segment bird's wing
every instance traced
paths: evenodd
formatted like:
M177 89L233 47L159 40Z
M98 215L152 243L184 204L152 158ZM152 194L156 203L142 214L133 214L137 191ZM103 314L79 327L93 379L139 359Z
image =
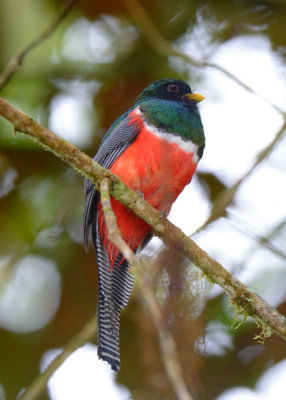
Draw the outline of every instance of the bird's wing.
M100 358L107 361L114 370L119 370L120 355L119 350L119 326L120 310L127 305L132 290L133 282L133 277L128 271L129 267L127 261L123 260L123 256L119 253L111 270L109 257L106 249L102 241L98 227L97 209L99 197L99 193L94 187L90 180L85 180L86 200L84 214L84 235L85 247L88 248L88 240L90 228L92 228L92 234L94 246L96 250L98 269L99 292L98 305L98 354ZM110 168L116 159L124 152L137 136L139 132L133 124L129 125L129 119L127 115L114 127L108 131L94 159L101 165L106 168Z
M103 139L98 151L94 158L95 161L99 163L103 167L109 169L117 158L127 149L139 133L134 124L129 124L130 120L127 113L126 113L115 122L107 132ZM84 185L86 197L85 203L83 225L84 223L84 241L85 249L88 250L88 240L91 226L96 217L97 202L99 194L92 183L91 179L85 179L85 183Z

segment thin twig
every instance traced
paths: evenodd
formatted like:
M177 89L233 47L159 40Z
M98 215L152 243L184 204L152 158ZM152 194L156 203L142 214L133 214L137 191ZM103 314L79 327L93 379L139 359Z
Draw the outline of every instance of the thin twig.
M166 56L171 56L181 58L181 59L194 67L199 68L207 67L215 69L222 73L249 92L257 96L273 107L277 112L285 117L286 113L276 105L253 89L238 78L229 71L217 64L208 61L200 62L177 49L177 47L163 37L158 30L138 0L122 0L129 13L141 29L150 46L154 48L159 53Z
M103 169L92 160L69 143L55 135L0 98L0 114L12 123L15 129L28 134L84 175L93 180L97 186L96 180L104 180L101 186L102 194L110 184L112 195L128 207L153 227L156 233L167 241L171 239L182 243L182 250L188 258L201 268L205 275L214 282L220 284L230 296L233 303L244 312L269 326L275 332L282 337L286 338L286 319L257 295L249 292L245 286L235 278L218 263L210 257L176 227L166 220L137 194L127 187L116 177L108 171ZM160 343L168 375L177 394L181 395L180 399L191 399L183 381L179 363L175 368L174 366L175 354L175 344L172 338L164 329L159 307L150 284L142 270L140 263L130 249L121 247L131 265L138 265L138 269L147 299L160 336ZM133 12L135 19L139 16L141 21L137 19L150 43L160 52L168 56L177 56L196 67L211 67L220 71L250 92L264 99L285 118L285 113L278 107L260 95L228 71L218 65L207 62L200 63L180 52L170 43L161 37L154 25L140 5L136 0L131 1L123 0L132 13L132 6L137 7L137 11ZM96 322L94 317L80 334L69 342L62 354L58 356L42 375L38 377L20 399L24 400L32 400L42 393L49 378L59 365L76 349L92 337L96 332ZM23 61L26 55L43 41L49 37L77 0L72 0L54 24L41 36L33 42L10 63L0 77L0 89L9 81ZM270 150L266 148L264 153L261 153L253 167L243 178L249 175L253 170L266 156L266 152ZM123 245L114 231L110 236L119 248ZM237 188L238 183L230 192L232 199ZM108 178L108 183L104 178Z
M35 380L31 384L20 397L19 399L24 400L34 400L38 398L45 391L48 381L53 374L64 362L74 351L95 337L97 330L96 316L93 316L77 335L72 338L65 346L63 350L51 363L46 369L43 373L39 374Z
M277 334L286 340L286 318L279 313L257 295L251 292L238 280L229 273L223 266L213 259L193 242L189 237L165 218L162 215L159 211L154 208L137 193L124 184L118 177L114 175L108 170L103 168L93 160L74 146L39 124L30 117L18 110L2 98L0 98L0 115L12 123L15 129L29 135L64 161L70 164L77 172L82 174L93 181L96 188L99 189L99 182L104 178L110 180L110 194L151 226L153 227L154 233L168 243L171 241L180 244L183 254L202 270L205 275L214 283L219 284L230 296L233 303L237 305L241 312L251 316L262 323L266 324Z
M75 146L43 126L27 115L22 112L2 98L0 96L0 116L3 116L6 120L10 121L15 131L22 132L28 135L47 150L51 151L58 157L71 166L75 171L92 180L96 188L99 189L99 183L103 178L107 178L111 181L110 191L112 195L150 225L156 228L157 234L164 231L162 215L147 202L142 199L142 197L127 186L115 175L109 170L102 167Z
M269 100L268 98L257 92L252 88L232 73L223 67L218 64L205 61L207 62L203 62L198 66L199 68L204 67L209 67L213 69L215 69L220 72L227 76L227 77L236 83L250 93L258 97L266 103L268 104L274 109L281 115L285 118L286 114L284 110L283 110L274 103Z
M241 179L241 180L245 180L256 168L256 167L268 157L277 144L282 138L286 130L286 121L284 118L284 121L271 142L263 149L258 154L254 163Z
M0 92L3 87L7 84L16 72L23 62L25 57L35 48L43 42L53 34L56 29L69 12L76 2L78 0L70 0L66 7L62 11L57 18L47 30L33 41L23 50L16 56L12 59L4 70L1 74L0 79Z
M117 226L116 216L113 212L111 205L109 192L110 182L108 179L102 179L100 183L100 195L101 203L103 208L105 220L108 232L108 237L111 242L117 247L126 259L130 265L138 264L139 260L127 244L123 239L121 235L120 231Z
M282 138L286 130L286 121L285 119L282 125L276 134L273 139L265 148L260 151L255 160L252 166L247 170L243 176L239 178L235 184L223 190L218 197L213 207L210 215L206 221L191 235L193 236L197 234L204 229L210 224L219 218L225 216L225 212L227 207L232 203L237 192L240 186L252 173L270 154L277 144Z
M141 295L144 301L147 301L153 320L156 326L159 337L159 340L162 358L168 378L176 395L179 400L192 400L191 394L190 394L184 381L182 368L177 356L177 352L175 340L166 327L158 302L156 298L151 283L147 277L146 268L144 271L146 264L137 270L138 281L140 289Z
M253 89L242 81L229 71L217 64L208 61L202 62L197 61L186 54L181 52L170 42L165 39L159 32L156 27L138 0L128 1L130 0L122 0L126 8L139 27L140 27L145 37L151 46L159 53L168 56L178 57L194 67L198 68L209 67L217 70L225 75L250 93L259 97L275 109L283 117L284 122L281 128L275 136L274 140L261 151L253 165L250 168L235 184L229 188L226 188L221 194L217 200L208 219L194 232L192 236L204 229L212 222L225 215L226 208L231 204L240 185L267 156L281 138L285 130L286 122L286 114L283 110L273 103L267 98L258 93Z
M244 234L248 236L253 240L266 248L272 252L285 260L286 260L286 252L281 249L281 248L271 241L271 238L266 236L262 235L259 233L245 221L244 221L233 213L228 212L228 221L239 231Z
M137 273L139 286L141 290L141 295L148 304L150 309L153 320L157 329L161 351L162 358L167 375L170 383L178 400L193 400L184 381L182 374L182 369L177 357L176 346L175 342L171 334L166 328L161 312L160 308L154 293L150 282L147 278L146 269L147 265L137 258L126 242L122 238L121 233L116 224L116 217L113 212L110 200L109 187L110 183L107 179L103 179L100 183L100 191L101 201L108 233L108 237L117 247L127 260L130 265Z

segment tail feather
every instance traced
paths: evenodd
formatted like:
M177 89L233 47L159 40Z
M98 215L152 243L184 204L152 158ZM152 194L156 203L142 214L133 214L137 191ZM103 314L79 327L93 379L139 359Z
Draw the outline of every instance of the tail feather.
M112 297L114 301L118 307L123 308L127 306L129 299L133 286L134 279L132 275L128 272L129 266L126 260L122 262L122 255L120 254L118 258L115 262L115 266L112 270ZM121 262L121 265L118 264Z
M104 297L100 293L98 303L98 357L103 360L108 362L113 370L118 371L120 364L119 339L119 321L120 311L118 308L113 310L112 315L109 310L111 302L109 298L106 302Z
M102 242L98 229L98 223L93 225L92 233L96 250L98 267L99 294L98 305L98 357L108 362L111 366L113 370L118 371L120 364L119 336L120 314L121 309L127 305L132 290L133 282L133 276L128 272L129 266L125 259L122 262L123 256L119 253L111 270L110 265L110 261L106 250Z

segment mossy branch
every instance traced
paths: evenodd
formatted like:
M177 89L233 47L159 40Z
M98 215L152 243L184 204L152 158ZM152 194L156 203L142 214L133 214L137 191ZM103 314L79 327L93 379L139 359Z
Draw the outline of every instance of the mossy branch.
M104 179L108 179L110 186L110 193L118 200L153 227L155 234L167 242L176 242L180 247L185 256L201 269L204 275L213 282L219 284L230 297L233 304L244 314L251 316L259 323L268 325L270 329L285 340L286 338L286 318L279 313L258 295L249 291L244 284L234 277L219 263L213 259L180 230L164 217L138 194L125 185L118 177L114 175L108 170L103 168L89 157L67 141L53 133L35 121L30 117L17 109L0 97L0 115L12 123L15 130L25 133L37 141L64 161L68 163L79 173L93 180L95 186L99 189L100 182Z
M42 374L38 375L36 379L32 383L24 392L20 397L19 400L34 400L38 398L44 391L48 381L52 375L64 362L75 350L82 346L89 341L96 337L97 328L96 315L90 319L77 335L76 335L64 346L63 350L49 365Z
M108 233L108 237L118 248L127 260L131 268L135 270L137 274L140 291L142 298L147 302L152 317L158 333L162 358L168 379L178 400L193 400L189 392L183 378L182 369L177 357L176 344L164 321L159 305L147 275L146 270L148 271L148 263L144 262L139 258L137 258L126 242L123 239L120 231L117 226L116 217L112 210L109 191L109 180L103 179L100 184L100 197L103 210Z
M219 218L224 216L227 208L233 201L236 194L241 184L254 170L259 164L263 162L283 136L286 128L286 112L265 97L260 94L236 76L226 69L218 64L205 60L201 61L193 58L186 54L180 51L179 47L165 39L161 34L141 4L139 0L121 0L132 18L140 29L147 42L156 52L167 57L175 57L180 59L191 66L199 69L206 68L215 69L247 91L261 99L268 104L278 113L283 117L283 123L271 143L264 148L258 155L252 166L249 169L234 185L225 189L218 197L214 204L210 215L206 221L197 230L193 235L204 229L211 223Z

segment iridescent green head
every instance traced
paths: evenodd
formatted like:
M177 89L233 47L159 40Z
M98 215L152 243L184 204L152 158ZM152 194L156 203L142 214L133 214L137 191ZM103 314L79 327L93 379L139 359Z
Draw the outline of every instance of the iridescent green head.
M203 128L197 104L205 98L201 95L196 93L192 93L190 86L184 81L177 79L165 79L156 81L151 84L141 92L135 102L135 106L139 106L144 115L151 123L163 131L178 135L184 139L191 141L199 146L199 157L202 157L205 144L205 138Z

